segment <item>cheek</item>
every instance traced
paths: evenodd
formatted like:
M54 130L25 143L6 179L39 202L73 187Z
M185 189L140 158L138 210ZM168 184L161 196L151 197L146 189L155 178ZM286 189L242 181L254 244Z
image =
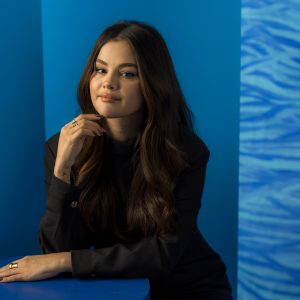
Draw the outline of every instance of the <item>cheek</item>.
M89 86L90 90L91 97L92 96L93 96L95 89L95 81L92 79L91 78Z
M137 98L143 98L142 96L142 92L140 86L140 84L138 83L134 84L133 84L127 87L127 93L131 96Z
M98 81L95 77L91 77L89 86L90 90L91 97L93 97L99 88L99 83L100 85L99 79Z

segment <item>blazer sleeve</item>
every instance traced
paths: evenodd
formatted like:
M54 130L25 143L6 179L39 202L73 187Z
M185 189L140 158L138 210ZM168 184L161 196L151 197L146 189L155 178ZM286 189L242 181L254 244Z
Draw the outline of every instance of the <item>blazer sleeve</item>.
M205 178L206 167L209 156L209 152L203 142L199 139L196 146L193 151L191 159L191 167L185 170L179 177L174 191L175 203L179 219L179 225L176 232L163 239L155 236L143 239L137 242L125 244L118 243L110 247L97 249L94 250L90 249L72 250L71 254L73 271L73 275L78 276L92 276L120 278L154 277L169 274L180 259L191 239L197 229L197 217L201 204L201 199Z
M45 174L46 211L41 220L39 230L39 242L43 253L48 253L68 251L71 249L76 249L89 248L91 245L89 233L79 213L77 206L80 191L75 186L66 183L53 175L57 149L57 143L53 143L53 140L58 140L58 134L50 139L45 144L44 168Z

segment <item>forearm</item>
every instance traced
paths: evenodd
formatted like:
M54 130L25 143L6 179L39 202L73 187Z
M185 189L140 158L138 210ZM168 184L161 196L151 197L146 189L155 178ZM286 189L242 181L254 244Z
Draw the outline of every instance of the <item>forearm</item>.
M49 211L43 216L40 226L39 231L39 242L43 253L52 253L69 251L73 249L88 249L91 245L90 238L88 230L82 220L78 210L69 208L71 209L66 209L59 215Z
M72 271L71 252L60 252L58 253L54 253L49 255L53 255L58 272L62 273L65 272L72 272Z
M56 161L54 169L54 175L58 178L66 183L70 184L71 183L70 176L71 171L71 167L67 166L66 166L58 161Z
M41 220L39 234L39 240L43 253L63 252L73 249L89 248L90 244L89 231L82 219L79 208L76 204L78 203L79 191L73 186L62 181L54 176L53 176L49 183L49 187L47 192L46 211Z

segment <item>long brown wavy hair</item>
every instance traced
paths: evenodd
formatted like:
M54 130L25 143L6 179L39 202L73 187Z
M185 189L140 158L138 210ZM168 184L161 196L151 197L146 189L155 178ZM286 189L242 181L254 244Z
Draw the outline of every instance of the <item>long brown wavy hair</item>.
M176 213L174 205L173 192L179 174L187 165L185 153L181 151L179 145L180 129L184 126L193 130L193 115L186 103L179 85L168 49L164 40L158 31L150 25L136 21L122 21L108 27L100 36L96 42L86 65L78 86L78 100L82 113L97 113L92 104L89 87L90 79L94 72L94 67L96 59L102 46L110 41L126 40L132 47L136 58L142 93L145 103L144 121L134 144L134 154L131 162L134 172L130 188L126 212L126 228L121 228L117 216L117 197L116 190L113 185L109 156L107 149L109 137L105 135L101 138L87 137L83 148L73 168L72 180L81 190L79 202L82 214L87 224L93 231L104 230L117 237L126 240L136 239L153 235L163 236L171 232L176 227Z

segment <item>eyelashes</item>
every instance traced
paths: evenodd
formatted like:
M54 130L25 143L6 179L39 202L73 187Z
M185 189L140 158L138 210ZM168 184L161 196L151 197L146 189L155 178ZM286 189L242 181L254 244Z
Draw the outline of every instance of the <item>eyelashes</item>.
M137 77L137 74L130 72L121 72L122 77L127 78L132 78Z
M119 72L119 75L124 78L132 79L133 78L138 77L138 74L133 72L121 71L123 72ZM95 68L95 72L102 75L107 73L106 69L102 68Z

